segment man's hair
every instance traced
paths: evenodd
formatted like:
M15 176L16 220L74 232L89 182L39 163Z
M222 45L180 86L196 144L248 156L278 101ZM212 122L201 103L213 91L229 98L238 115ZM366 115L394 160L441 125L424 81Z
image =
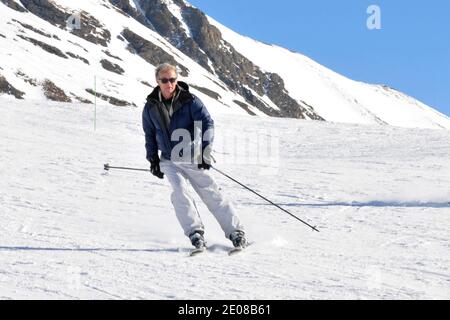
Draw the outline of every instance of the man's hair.
M158 65L155 70L155 78L158 78L158 76L161 72L166 71L173 70L178 78L178 74L176 66L172 65L168 63L164 63L159 65Z

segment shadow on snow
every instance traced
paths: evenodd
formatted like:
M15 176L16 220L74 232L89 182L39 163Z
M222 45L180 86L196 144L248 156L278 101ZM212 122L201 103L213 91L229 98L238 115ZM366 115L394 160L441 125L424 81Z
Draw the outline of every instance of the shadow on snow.
M163 249L165 248L158 249L154 248L150 249L132 249L110 248L68 248L46 247L40 247L18 246L0 246L0 251L57 251L80 252L151 252L155 253L156 252L182 252L184 249L174 248L169 248Z
M68 248L46 247L17 246L0 246L0 251L41 251L80 252L143 252L151 253L166 252L188 252L191 248L151 248L147 249L119 248ZM215 244L207 247L207 251L222 251L229 250L230 247L223 245Z
M379 207L420 208L450 208L450 202L425 202L413 201L409 202L383 201L377 201L359 202L354 201L350 202L339 202L317 203L276 203L280 206L291 207L339 207ZM260 203L244 202L239 203L245 205L270 206L270 204Z

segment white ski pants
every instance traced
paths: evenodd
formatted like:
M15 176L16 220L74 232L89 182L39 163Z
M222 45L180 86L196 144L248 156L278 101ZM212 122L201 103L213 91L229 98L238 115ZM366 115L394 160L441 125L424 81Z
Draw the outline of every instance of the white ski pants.
M230 202L223 198L215 181L208 170L199 170L196 164L186 163L175 163L171 161L162 159L160 163L160 168L167 178L173 189L171 196L171 201L173 205L178 219L183 229L186 236L188 236L197 230L205 230L197 208L193 198L189 191L188 182L189 182L219 223L227 238L234 230L244 230L244 229L233 207Z

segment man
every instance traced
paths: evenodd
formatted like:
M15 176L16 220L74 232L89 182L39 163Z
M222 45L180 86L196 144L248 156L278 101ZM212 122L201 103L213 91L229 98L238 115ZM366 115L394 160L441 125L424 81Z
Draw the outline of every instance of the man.
M155 73L156 81L158 85L148 97L143 112L143 128L145 133L147 157L150 163L150 172L161 180L166 176L173 189L171 200L181 226L195 248L203 250L205 248L204 227L195 203L188 190L188 181L219 223L227 238L231 240L236 248L244 247L246 243L244 228L231 204L223 198L215 181L208 171L211 167L211 146L213 138L214 123L205 107L198 97L189 92L189 87L186 83L179 81L176 67L166 63L157 67ZM157 151L161 150L161 160ZM196 133L201 133L201 137L197 137Z

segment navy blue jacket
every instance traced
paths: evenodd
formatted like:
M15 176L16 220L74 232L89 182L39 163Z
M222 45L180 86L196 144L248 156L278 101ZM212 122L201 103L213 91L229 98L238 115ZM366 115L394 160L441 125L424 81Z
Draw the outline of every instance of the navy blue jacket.
M201 146L202 151L213 142L213 134L214 122L206 108L198 97L189 92L189 87L186 83L179 81L178 86L179 93L177 98L173 104L173 112L168 129L163 118L163 114L161 108L165 108L164 103L160 101L160 88L156 87L153 91L147 98L147 102L143 110L142 119L143 128L145 133L146 146L146 158L150 161L158 159L158 150L160 150L163 158L170 160L173 148L181 141L171 141L172 133L177 129L184 129L188 130L191 136L191 141L194 141L194 121L201 121L202 125L202 138L206 131L210 128L208 141L203 141Z

